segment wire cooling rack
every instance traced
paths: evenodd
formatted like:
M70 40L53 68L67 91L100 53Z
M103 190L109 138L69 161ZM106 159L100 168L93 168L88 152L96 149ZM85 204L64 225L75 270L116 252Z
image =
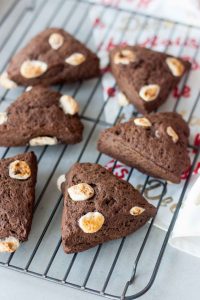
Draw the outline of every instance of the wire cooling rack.
M63 93L71 94L80 102L81 110L81 118L85 126L84 139L80 144L72 146L60 145L53 147L36 147L0 148L0 154L2 158L12 156L30 150L34 150L38 158L39 170L33 223L28 242L24 243L16 253L10 255L6 254L0 254L0 265L11 269L95 294L114 299L136 299L147 291L153 283L156 276L180 207L188 186L190 178L199 154L199 149L192 146L194 154L190 173L182 188L177 206L173 215L168 229L163 240L158 240L157 245L152 245L151 241L154 219L134 234L118 240L109 242L79 254L64 254L61 244L60 224L62 209L62 197L56 189L56 180L60 174L65 173L73 163L86 161L100 163L106 158L96 150L96 143L99 132L103 129L116 123L124 113L123 108L113 111L112 122L106 116L106 110L111 101L109 95L104 102L102 91L101 78L90 80L86 82L56 87ZM86 1L65 1L41 0L35 2L33 7L26 8L14 19L12 15L17 9L21 1L15 2L3 21L11 24L9 34L1 47L1 59L0 64L1 72L5 69L12 55L27 42L30 38L43 29L50 26L56 26L64 28L97 52L101 49L93 42L92 27L87 14L95 5ZM111 15L110 26L99 39L99 45L107 45L113 29L120 18L128 17L124 32L128 29L133 20L141 26L133 32L132 43L140 42L140 38L151 23L152 29L148 36L151 42L149 46L153 48L155 37L159 37L164 27L165 35L169 38L177 34L179 30L185 31L185 41L190 37L193 30L200 35L200 30L194 27L119 9L97 5L101 18ZM168 183L143 175L141 194L157 186L160 190L160 196L157 206L159 210L167 188ZM0 89L0 110L4 110L25 89L19 88L15 90L7 91ZM199 89L193 100L193 104L188 119L189 123L198 106L199 94ZM181 93L171 110L176 111L181 99ZM185 44L183 42L178 49L177 55L181 55L184 51ZM199 44L192 55L193 60L197 59L199 52ZM126 180L130 179L135 170L131 168ZM154 256L148 257L150 246L153 250ZM182 88L187 82L189 74L182 84ZM167 51L168 45L164 45L162 51ZM113 171L117 163L116 160L112 167ZM168 23L172 25L168 28L164 26ZM118 41L123 41L123 33ZM137 111L133 111L133 115L137 115Z

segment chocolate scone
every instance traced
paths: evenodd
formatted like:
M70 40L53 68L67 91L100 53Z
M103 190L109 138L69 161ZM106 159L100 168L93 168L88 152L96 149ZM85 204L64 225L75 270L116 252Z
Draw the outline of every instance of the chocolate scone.
M98 164L86 163L76 163L66 175L61 175L58 180L58 187L61 188L64 195L64 206L62 220L62 242L65 253L71 253L83 251L102 243L125 236L135 231L142 226L152 217L156 214L156 208L147 202L137 190L129 183L119 179L103 167Z
M80 142L82 139L83 126L78 115L79 105L71 96L59 94L60 93L41 86L36 86L29 89L21 95L14 103L9 106L6 112L0 112L0 146L20 146L30 144L31 146L48 145L54 145L58 143L73 144Z
M35 154L33 152L29 152L12 157L0 160L0 171L1 175L0 180L0 252L14 252L19 247L20 243L27 240L31 228L33 212L33 208L35 199L35 188L37 172L37 163Z
M191 64L188 62L170 55L137 46L117 46L111 51L110 56L111 70L124 97L126 97L127 101L135 105L136 108L142 113L147 113L157 109L162 104L165 102L169 94L178 83L183 76L190 68Z
M134 167L143 172L152 176L161 178L175 183L179 183L181 174L190 166L190 161L187 150L189 131L188 125L179 114L170 112L164 113L157 113L139 118L134 118L125 123L121 123L111 128L104 130L100 135L98 142L98 150L124 163L129 166Z
M0 83L6 88L11 88L17 85L23 85L25 86L42 84L43 85L52 85L58 83L68 83L91 78L98 76L100 74L99 67L99 60L97 56L83 44L62 29L56 28L48 28L43 31L33 38L32 38L30 42L12 58L10 63L6 72L3 73L0 79Z

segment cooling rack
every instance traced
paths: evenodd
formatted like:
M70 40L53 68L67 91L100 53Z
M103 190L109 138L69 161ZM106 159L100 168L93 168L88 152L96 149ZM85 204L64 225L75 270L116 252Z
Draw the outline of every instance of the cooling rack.
M62 249L61 242L60 222L62 209L62 197L56 189L56 180L60 174L65 173L73 163L86 161L104 164L111 159L96 151L96 143L99 131L120 121L124 113L124 108L114 109L110 117L108 107L113 105L111 97L103 98L101 78L75 84L54 87L64 93L72 95L79 101L81 108L81 118L85 127L83 142L77 145L60 145L53 147L36 147L0 148L0 154L3 158L33 149L37 156L39 167L33 223L29 241L23 244L17 252L11 255L5 254L0 254L0 265L7 268L51 281L112 299L136 299L145 293L152 285L158 272L168 241L190 181L192 173L199 156L199 147L190 145L189 148L193 150L192 165L187 178L181 186L180 196L168 229L163 240L158 239L157 245L152 245L151 237L154 232L154 219L134 234L118 240L109 242L79 254L64 254ZM81 0L73 1L66 1L40 0L23 9L17 18L13 19L12 15L21 1L15 2L7 14L2 26L9 22L9 34L6 39L1 45L1 53L0 70L4 70L12 55L27 42L30 38L43 29L50 26L56 26L64 28L96 52L109 44L112 33L120 24L120 20L124 18L127 20L121 35L117 42L123 42L124 35L131 30L133 22L138 25L132 33L131 43L141 43L144 34L151 25L151 29L148 33L149 42L146 46L156 48L155 39L164 33L166 37L178 36L180 30L185 34L185 43L180 44L177 55L184 55L187 39L193 40L193 32L198 38L198 43L191 55L193 62L199 59L199 49L200 29L193 26L186 25L125 10ZM94 42L93 31L88 14L95 6L101 18L110 16L110 25L99 38L98 45ZM143 175L139 192L143 193L156 187L159 189L159 198L157 202L158 213L162 204L163 197L166 195L168 186L166 182ZM24 89L19 88L9 91L0 89L0 110L4 110ZM200 92L198 87L193 94L192 106L186 120L190 123L197 110L199 103ZM170 110L176 111L181 106L182 96L181 92ZM130 168L126 178L129 182L137 171ZM180 92L191 78L188 74L179 87ZM114 172L117 165L117 161L112 161L111 168ZM168 51L169 44L163 44L161 51ZM148 251L152 247L154 255L148 258ZM137 115L137 111L133 110L132 114Z

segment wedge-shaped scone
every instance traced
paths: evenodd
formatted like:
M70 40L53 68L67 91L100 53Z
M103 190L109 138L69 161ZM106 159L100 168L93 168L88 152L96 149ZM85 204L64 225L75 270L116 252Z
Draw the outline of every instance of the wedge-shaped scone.
M183 76L190 68L190 63L179 58L174 57L168 54L158 52L137 46L117 46L111 51L110 56L111 69L114 76L121 91L128 101L136 106L137 109L142 113L150 112L156 109L165 102L169 94L178 83Z
M35 199L35 188L37 172L37 164L36 157L33 152L28 152L30 153L21 154L14 157L0 160L0 170L1 174L0 181L0 252L14 252L19 247L20 243L27 240L31 228L33 212L33 208Z
M68 83L91 78L99 75L99 58L93 53L83 44L62 29L56 28L48 28L30 40L30 42L12 58L7 70L0 78L0 83L6 88L12 88L18 85L23 85L25 86L42 84L43 85L50 85L58 83Z
M82 137L83 126L79 118L78 113L79 108L78 104L71 96L63 95L58 92L53 91L45 87L36 86L23 93L14 103L9 106L6 112L0 112L0 146L21 146L30 144L31 146L54 145L58 143L73 144L80 142Z
M129 166L134 167L143 172L152 176L161 178L175 183L179 183L181 174L190 166L190 160L187 152L187 148L189 132L188 126L179 114L175 113L168 112L164 113L157 113L138 118L132 119L125 123L121 123L111 128L104 130L100 135L98 142L98 150L124 163Z
M154 216L156 212L156 208L147 202L142 196L132 185L125 181L119 179L107 170L98 164L84 163L76 163L65 176L62 175L58 181L64 195L64 206L62 220L62 242L65 253L70 253L83 251L102 243L125 236L135 231L147 222L150 218Z

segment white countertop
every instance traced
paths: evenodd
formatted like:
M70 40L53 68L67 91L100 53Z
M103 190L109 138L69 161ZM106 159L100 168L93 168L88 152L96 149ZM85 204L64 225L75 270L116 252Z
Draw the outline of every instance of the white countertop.
M187 299L195 300L199 300L199 289L200 267L200 259L199 259L176 250L169 246L168 246L161 265L158 275L152 288L143 296L139 299L146 300L189 300ZM62 299L79 300L85 300L104 299L104 298L53 283L27 275L22 274L8 269L0 268L0 300L9 300L13 299L18 300L24 300L28 298L30 300L58 300ZM154 229L159 231L160 238L164 234L158 229ZM149 252L149 257L152 255ZM152 237L152 243L154 242Z

